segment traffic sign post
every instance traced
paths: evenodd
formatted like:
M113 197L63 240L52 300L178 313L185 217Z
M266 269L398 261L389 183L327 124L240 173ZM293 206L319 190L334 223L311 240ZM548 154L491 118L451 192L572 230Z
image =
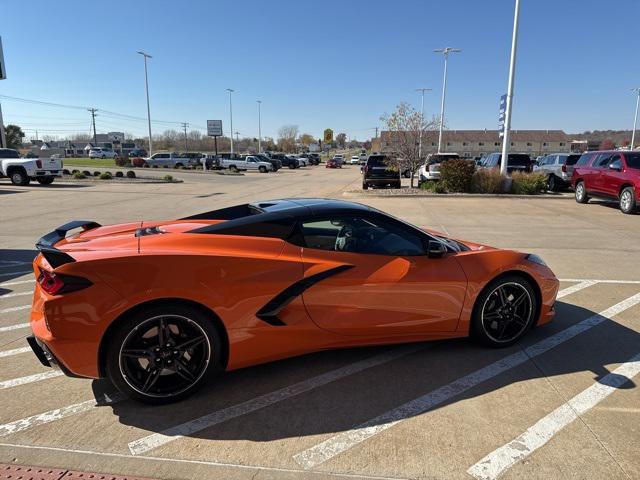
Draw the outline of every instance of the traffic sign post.
M499 137L503 137L504 133L505 117L506 113L507 95L505 94L500 97L499 115L498 118L498 123Z
M222 120L207 120L207 136L210 136L214 138L214 142L215 154L218 155L217 137L223 135Z
M7 147L6 141L5 130L3 121L1 105L0 106L0 147L5 148ZM6 79L6 71L3 53L2 40L0 36L0 80Z

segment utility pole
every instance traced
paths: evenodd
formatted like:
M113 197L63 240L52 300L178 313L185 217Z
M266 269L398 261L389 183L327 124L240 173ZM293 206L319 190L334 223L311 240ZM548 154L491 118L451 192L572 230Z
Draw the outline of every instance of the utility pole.
M97 109L93 108L89 108L88 110L91 114L92 118L92 126L93 132L94 146L97 146L97 138L95 120L96 113Z
M148 123L148 136L149 150L148 155L151 156L153 152L151 127L150 110L149 94L148 83L147 58L152 58L152 56L147 54L142 51L136 52L144 57L145 79L146 94Z
M258 105L258 117L259 127L258 146L258 153L262 153L261 148L261 105L262 101L260 100L256 100L256 101Z
M239 132L237 131L235 132L236 138L236 142L239 142Z
M3 120L1 104L0 105L0 147L5 148L7 148L6 137L4 125Z
M638 114L638 108L640 104L640 88L633 88L631 91L636 93L637 97L636 102L635 114L634 118L634 122L632 131L632 135L630 147L631 152L634 148L635 137L636 129Z
M434 50L435 53L442 53L444 56L444 66L443 85L441 102L440 123L439 130L438 149L438 153L441 153L443 131L445 106L446 90L447 77L448 57L450 53L458 53L463 50L449 47L444 48Z
M422 139L424 127L424 95L426 91L431 91L431 88L420 88L415 90L418 92L421 92L421 122L419 134L419 158L422 159Z
M230 88L225 89L229 92L229 101L230 123L230 150L232 154L234 153L233 132L233 125L232 104L232 94L234 90Z
M502 152L500 168L500 172L503 176L507 174L508 155L510 144L510 139L511 119L515 71L516 63L517 43L519 19L520 0L515 0L515 7L510 60L508 83L505 114L505 119Z
M189 124L185 122L182 122L181 124L183 128L184 134L185 148L185 152L189 151L188 150L188 145L187 128Z

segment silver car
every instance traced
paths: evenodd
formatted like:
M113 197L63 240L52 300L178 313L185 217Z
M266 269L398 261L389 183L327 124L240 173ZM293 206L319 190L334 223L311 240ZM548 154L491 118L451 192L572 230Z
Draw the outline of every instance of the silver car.
M568 187L570 183L573 170L575 164L581 156L580 154L557 153L543 156L534 166L533 171L547 175L547 186L548 190L553 191Z

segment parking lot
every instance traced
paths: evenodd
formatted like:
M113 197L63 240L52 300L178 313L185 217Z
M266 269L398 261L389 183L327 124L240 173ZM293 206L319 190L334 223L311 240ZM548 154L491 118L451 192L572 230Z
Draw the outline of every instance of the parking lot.
M637 216L621 214L614 205L596 202L581 206L571 198L386 197L343 193L360 188L359 166L335 170L318 167L234 176L182 171L174 174L183 184L90 184L57 182L50 186L13 187L4 179L0 184L0 398L0 462L162 478L607 478L640 478L640 394L637 386L640 370L640 277L638 273L640 223ZM153 408L122 399L106 381L73 380L41 366L24 342L33 283L30 267L37 238L71 219L94 220L102 224L180 217L253 200L303 196L344 198L369 204L420 226L427 226L459 238L540 254L562 281L555 321L530 333L521 343L507 349L491 350L465 340L323 352L229 373L183 403Z

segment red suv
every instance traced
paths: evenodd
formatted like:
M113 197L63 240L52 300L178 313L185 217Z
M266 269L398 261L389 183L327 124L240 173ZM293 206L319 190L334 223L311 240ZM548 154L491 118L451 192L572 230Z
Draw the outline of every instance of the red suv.
M587 203L590 197L596 197L606 199L614 199L618 201L622 212L629 214L636 212L636 201L637 195L640 190L640 151L599 151L584 153L574 166L571 183L575 191L575 198L578 203Z

